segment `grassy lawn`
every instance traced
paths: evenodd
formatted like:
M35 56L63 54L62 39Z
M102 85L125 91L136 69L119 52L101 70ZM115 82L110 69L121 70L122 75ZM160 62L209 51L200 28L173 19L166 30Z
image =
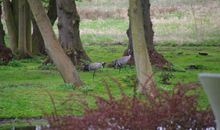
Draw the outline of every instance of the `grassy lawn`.
M75 88L74 86L64 83L59 73L53 65L41 65L45 57L34 57L33 59L17 60L13 60L6 66L0 66L0 119L10 119L35 118L41 118L48 114L54 114L55 110L60 115L68 115L72 114L77 115L82 115L82 107L78 100L86 100L90 107L95 107L94 95L102 96L108 98L103 81L107 82L114 96L120 98L120 91L117 84L110 79L112 77L118 80L127 95L132 95L133 91L135 75L135 70L134 66L129 66L119 71L112 68L105 68L97 73L93 80L93 72L83 72L79 70L80 77L85 84L83 88ZM198 74L203 72L216 73L220 73L220 35L219 24L220 12L219 3L216 1L195 3L190 0L178 0L174 1L166 0L152 0L151 15L155 35L154 39L158 52L164 55L174 66L175 71L165 71L154 68L154 74L157 85L160 89L170 90L178 83L199 83ZM128 0L123 0L119 1L115 0L110 1L106 0L86 0L77 4L81 20L80 29L81 39L87 53L94 62L110 62L122 56L123 51L127 48L127 44L128 40L126 35L126 31L128 27L128 19L127 14ZM200 89L194 93L199 95L199 104L198 108L202 109L209 106L207 98L203 90ZM162 79L164 74L173 75L170 78L171 85L163 84ZM201 52L209 54L206 56L198 55ZM55 24L54 30L58 35L58 30ZM8 40L8 36L6 36L6 43Z
M103 80L106 80L111 87L114 96L119 97L120 93L117 85L108 77L113 77L120 81L124 90L128 95L132 95L133 92L132 87L132 82L130 78L135 75L134 67L127 67L120 72L111 68L106 68L97 73L94 80L92 78L92 72L80 72L80 76L86 85L82 88L74 88L73 86L63 83L62 79L57 71L52 66L51 68L41 67L41 63L42 57L37 57L37 58L18 61L13 61L7 66L1 66L0 69L0 118L19 118L42 117L45 113L50 114L55 110L50 96L54 101L59 114L70 114L81 115L81 107L77 103L77 98L86 99L93 108L94 106L94 100L90 95L106 96ZM174 76L171 80L173 84L169 85L163 85L161 82L161 74L163 72L155 69L155 78L159 87L163 89L170 90L177 82L189 83L191 82L198 83L198 73L207 72L220 73L220 55L218 52L220 48L211 46L175 46L177 47L169 46L157 46L158 51L163 54L167 59L173 63L176 69L181 71L171 72ZM122 50L126 48L125 46L113 45L104 47L99 45L95 45L93 46L86 46L86 50L91 57L93 61L104 61L109 62L115 58L120 57ZM200 96L200 103L202 108L208 106L207 98L202 90ZM186 69L191 65L199 66L199 69L193 70ZM198 52L207 52L209 56L200 56ZM73 111L68 111L70 106L75 109ZM71 102L65 103L68 98L71 98ZM69 96L74 95L76 96Z

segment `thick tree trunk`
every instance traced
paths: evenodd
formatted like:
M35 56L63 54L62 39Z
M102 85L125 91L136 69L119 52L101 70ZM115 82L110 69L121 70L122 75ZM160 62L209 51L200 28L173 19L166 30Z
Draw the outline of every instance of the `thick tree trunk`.
M71 59L75 65L81 64L80 63L84 60L90 60L88 56L83 48L81 41L79 32L79 28L80 18L77 11L75 1L69 0L56 0L57 2L57 10L58 20L59 38L60 42L63 48Z
M19 58L24 58L29 57L28 50L28 45L29 45L31 44L27 42L30 42L30 39L26 36L31 36L27 33L31 33L32 32L27 29L32 29L28 26L30 26L28 22L30 17L27 15L29 10L28 9L28 5L26 1L27 0L19 0L19 23L18 44L18 48Z
M44 42L42 37L40 33L40 31L35 20L32 18L33 27L32 42L32 51L34 55L45 54L46 54L45 49Z
M19 18L19 0L11 0L12 2L11 1L12 5L12 9L15 22L16 30L18 30L18 26L19 22L18 24Z
M53 31L52 26L49 19L44 11L44 8L41 3L40 0L28 0L28 2L32 11L34 17L42 35L44 40L46 50L61 74L63 78L66 83L71 83L78 87L82 86L83 84L81 80L80 79L75 67L72 63L71 61L66 55L59 43Z
M3 27L2 20L2 16L1 18L2 14L2 10L1 1L0 4L0 46L3 46L1 47L5 46L5 42L4 39L5 33Z
M141 0L141 3L143 11L142 10L143 14L143 17L144 15L143 20L144 30L145 34L145 38L147 42L147 46L149 50L154 50L153 40L154 34L153 28L152 26L152 22L150 16L150 4L149 0ZM132 41L131 30L130 21L129 23L129 27L127 31L127 35L129 39L129 44L128 48L132 48Z
M2 17L2 3L0 0L0 63L1 61L0 65L2 65L2 63L3 63L7 64L12 58L12 53L10 49L5 47L5 40L4 42L5 32L3 28L2 19L1 15Z
M18 36L18 48L20 57L25 57L26 52L27 53L26 32L26 14L25 9L26 11L25 6L25 0L19 0L19 22L18 27L19 27L18 31L19 29L18 33L19 31Z
M15 53L18 47L18 30L15 18L13 14L14 14L13 11L13 7L10 1L11 0L4 0L3 3L3 7L5 15L5 19L7 27L9 38L9 45L13 53Z
M153 74L151 65L148 52L147 45L147 41L145 40L143 24L143 12L140 0L130 0L129 2L130 14L131 28L132 34L133 48L135 60L136 69L138 80L138 89L141 93L142 92L146 89L149 94L152 86L151 86L153 82L153 79L149 79L152 75Z
M148 0L141 0L141 4L143 11L142 10L143 16L143 23L145 39L147 42L147 46L149 53L151 63L157 67L161 68L166 65L170 65L170 63L160 54L155 50L154 45L153 39L154 37L154 33L152 25L152 22L150 16L150 1ZM129 43L128 48L126 51L125 49L124 55L128 55L127 53L129 48L131 50L133 50L132 36L131 31L131 26L129 21L129 27L127 31L127 35L129 39ZM132 60L131 59L130 64L134 64L134 60Z
M33 19L35 18L32 19L33 23L33 32L32 36L33 40L32 38L33 48L33 54L46 54L44 43L43 39L40 32L35 20ZM56 0L50 0L49 3L48 10L47 14L49 18L52 25L54 25L55 22L57 18Z

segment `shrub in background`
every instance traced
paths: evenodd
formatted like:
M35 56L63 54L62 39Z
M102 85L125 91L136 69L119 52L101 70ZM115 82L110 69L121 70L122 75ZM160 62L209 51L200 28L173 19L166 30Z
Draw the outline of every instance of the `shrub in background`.
M8 64L8 66L15 67L22 67L23 66L19 61L15 60L11 60Z
M8 48L4 47L0 45L0 65L7 65L9 61L11 61L13 57L12 51Z
M155 86L154 93L154 97L147 95L149 94L137 95L134 90L134 94L133 97L126 96L123 91L121 91L122 99L115 99L111 93L111 92L107 84L106 86L109 97L108 100L101 97L96 97L96 103L97 107L94 109L89 108L86 103L82 103L84 106L84 113L82 117L70 116L61 117L54 115L48 118L48 120L50 127L49 129L56 130L54 129L65 130L82 130L86 129L93 130L103 129L122 130L129 130L140 129L151 130L160 128L164 128L168 130L175 129L203 129L211 127L215 128L214 115L210 109L204 110L198 110L198 96L192 94L193 90L198 88L198 85L192 84L182 85L184 84L177 84L177 86L170 92L158 90ZM120 90L122 90L120 87L119 85Z

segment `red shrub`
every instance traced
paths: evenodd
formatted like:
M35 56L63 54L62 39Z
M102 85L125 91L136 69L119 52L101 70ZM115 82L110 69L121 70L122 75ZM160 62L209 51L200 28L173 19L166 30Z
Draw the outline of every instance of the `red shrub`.
M162 92L157 89L155 90L157 94L154 98L146 94L143 96L138 97L135 93L133 97L127 97L122 91L122 99L117 100L112 96L111 91L107 88L110 100L106 100L101 97L96 97L97 109L89 109L89 107L85 105L85 111L84 116L80 117L68 116L70 117L63 117L53 116L48 119L50 125L50 129L75 130L80 130L89 129L94 130L101 129L122 130L148 129L151 130L156 129L159 127L165 128L168 130L180 128L181 129L199 129L211 127L215 127L213 112L209 108L209 110L198 111L197 105L198 107L197 96L193 95L189 95L189 90L196 89L198 85L190 84L186 85L178 84L173 90L172 92L162 91Z
M11 60L12 60L13 57L12 52L10 49L2 46L0 46L0 66L2 64L6 64Z

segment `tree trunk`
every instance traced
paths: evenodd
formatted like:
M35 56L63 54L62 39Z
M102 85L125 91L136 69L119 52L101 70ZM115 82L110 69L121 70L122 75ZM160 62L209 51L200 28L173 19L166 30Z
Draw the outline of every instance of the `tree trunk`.
M38 55L42 54L46 55L44 43L44 41L40 33L40 31L35 20L32 18L33 29L32 40L32 49L33 55Z
M30 31L27 30L31 28L27 26L29 26L28 23L29 18L27 14L28 9L28 5L26 1L27 0L19 0L19 28L18 33L19 31L18 36L18 48L19 58L24 58L29 57L28 50L28 45L31 43L28 43L29 38L26 36L29 36Z
M137 75L138 81L138 89L140 92L144 92L144 90L147 90L148 93L150 93L151 86L153 82L153 79L149 79L152 75L153 74L151 65L148 52L147 45L148 45L144 35L143 20L143 11L140 0L130 0L129 3L130 12L131 30L132 35L133 47L135 62Z
M1 15L2 17L2 3L0 0L0 65L5 64L7 64L12 58L12 53L10 49L5 46L5 40L4 42L5 32L3 28L2 19Z
M4 0L3 3L3 7L5 15L5 19L7 27L9 38L9 45L13 53L15 53L18 47L18 30L16 24L15 18L13 14L14 14L13 11L13 7L10 1L11 0Z
M150 1L148 0L141 0L141 3L143 11L143 16L144 16L143 20L144 30L145 38L147 42L148 51L149 50L154 50L153 40L154 36L154 32L153 30L152 23L150 15Z
M44 41L42 37L38 27L35 20L33 19L35 18L32 19L33 23L33 32L32 37L33 37L32 41L33 45L32 43L33 47L33 54L46 54L45 50ZM48 12L47 13L48 16L52 25L54 25L55 22L57 18L56 0L49 0Z
M146 43L149 50L154 50L153 40L154 34L153 28L152 26L152 22L150 16L150 4L149 0L141 0L141 4L143 11L142 10L143 14L143 22L144 30L145 38L147 42L148 43ZM132 48L132 41L131 30L130 21L129 23L129 27L127 31L127 35L129 39L129 44L128 48Z
M18 26L19 22L18 24L19 18L19 0L11 0L12 2L11 1L12 5L12 9L15 22L16 30L18 30Z
M83 83L80 79L75 67L72 63L71 61L66 55L59 43L53 31L52 26L49 19L44 11L44 8L40 0L28 0L28 2L32 11L34 17L41 33L43 37L45 45L45 47L49 55L57 67L63 78L66 83L71 83L78 87L82 86L83 84Z
M18 48L20 57L25 57L26 52L27 53L26 32L26 14L25 9L26 11L25 6L25 0L19 0L19 13L18 17L19 15L18 33L19 31L18 36Z
M28 4L26 0L25 0L26 2L26 15L25 13L26 17L26 26L27 24L26 31L27 29L26 34L27 48L28 52L32 53L32 32L30 31L32 31L31 16L30 9Z
M143 15L143 23L145 39L147 41L146 45L147 44L148 49L151 63L156 66L156 67L161 68L166 65L170 65L170 63L160 54L155 50L153 42L154 34L153 28L152 26L152 22L150 16L150 1L148 0L141 0L142 11ZM130 21L129 23L129 27L127 31L127 35L129 39L129 43L128 48L125 50L124 55L128 55L128 50L129 49L132 50L133 50L131 28ZM131 59L130 64L134 64L134 60L132 60Z
M1 18L2 14L2 8L1 3L3 2L0 2L0 47L6 46L5 45L5 40L4 42L5 33L3 27L2 20L2 16Z
M47 13L48 16L52 25L54 25L55 22L57 18L57 7L56 0L49 0L48 12Z
M84 60L90 60L88 56L83 48L81 41L79 32L79 28L80 18L77 11L75 1L69 0L56 0L57 2L57 10L58 20L59 38L60 42L63 48L71 59L75 65L81 64L80 63Z

